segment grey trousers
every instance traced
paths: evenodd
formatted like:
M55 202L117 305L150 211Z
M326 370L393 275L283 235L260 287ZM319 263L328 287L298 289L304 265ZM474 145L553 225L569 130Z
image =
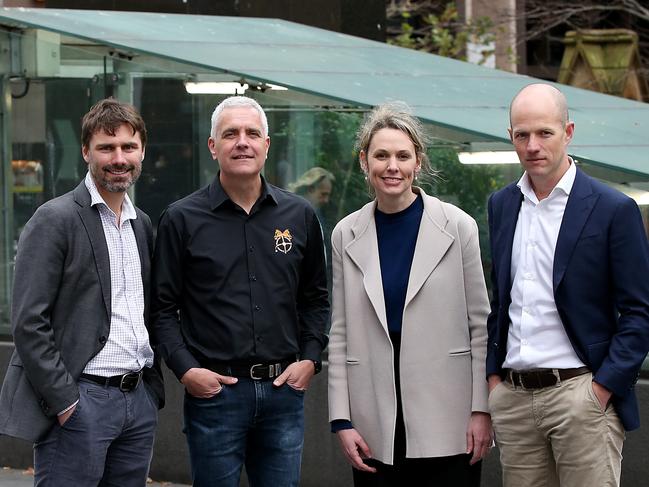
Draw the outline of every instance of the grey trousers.
M121 392L118 387L104 386L83 379L79 381L80 398L75 410L62 427L56 424L44 439L34 445L34 478L36 487L144 487L148 473L157 421L157 404L143 382L132 392Z

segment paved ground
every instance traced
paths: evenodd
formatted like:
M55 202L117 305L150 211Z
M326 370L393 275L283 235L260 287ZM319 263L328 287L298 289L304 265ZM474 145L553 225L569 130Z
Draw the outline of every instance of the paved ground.
M30 470L18 470L4 467L0 469L0 487L24 487L33 486L33 472ZM146 487L190 487L183 484L176 484L168 482L149 482Z

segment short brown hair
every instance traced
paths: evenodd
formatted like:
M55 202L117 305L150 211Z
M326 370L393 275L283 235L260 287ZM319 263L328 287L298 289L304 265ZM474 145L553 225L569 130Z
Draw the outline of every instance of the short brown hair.
M84 116L82 120L81 140L83 148L88 148L91 139L94 134L103 131L107 134L113 136L118 128L124 124L130 125L134 134L139 133L143 148L146 144L146 137L147 137L145 124L141 116L133 105L119 101L111 97L97 102Z

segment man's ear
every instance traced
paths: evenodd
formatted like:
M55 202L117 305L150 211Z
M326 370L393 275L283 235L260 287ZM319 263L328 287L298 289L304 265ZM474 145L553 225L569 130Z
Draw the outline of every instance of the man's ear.
M83 146L82 146L81 150L83 159L87 163L89 162L88 157L88 155L89 151L87 147Z

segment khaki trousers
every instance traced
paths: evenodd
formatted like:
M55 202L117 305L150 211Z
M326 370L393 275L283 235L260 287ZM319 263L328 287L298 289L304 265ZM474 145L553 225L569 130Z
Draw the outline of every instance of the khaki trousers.
M592 374L588 373L565 381L555 386L533 390L524 390L507 382L500 383L489 395L489 404L503 471L504 487L619 487L624 430L614 408L610 405L603 411L592 389Z

